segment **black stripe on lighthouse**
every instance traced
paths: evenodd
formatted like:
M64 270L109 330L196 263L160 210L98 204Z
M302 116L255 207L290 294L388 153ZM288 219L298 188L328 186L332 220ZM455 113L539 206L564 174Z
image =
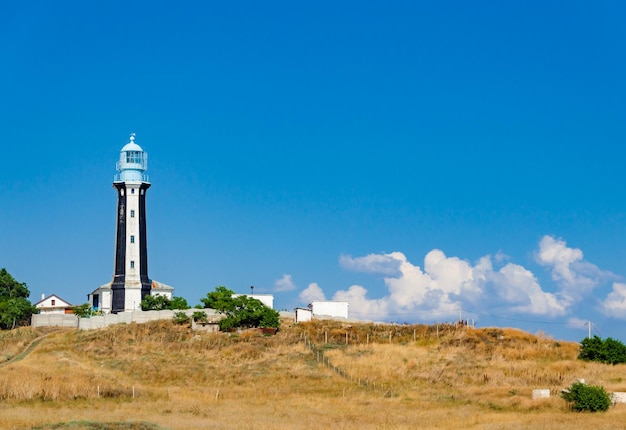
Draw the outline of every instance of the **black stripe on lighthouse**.
M139 204L139 245L140 269L141 291L141 300L151 293L152 283L148 276L147 238L146 217L146 192L151 184L147 183L142 183L140 187Z
M118 191L117 219L116 228L116 247L113 282L111 286L112 294L111 313L123 312L125 309L125 277L126 243L126 192L125 183L114 183L113 185Z

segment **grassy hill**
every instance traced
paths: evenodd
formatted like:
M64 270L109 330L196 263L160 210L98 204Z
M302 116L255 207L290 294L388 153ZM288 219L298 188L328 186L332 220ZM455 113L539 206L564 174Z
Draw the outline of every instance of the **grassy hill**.
M321 320L295 325L285 321L277 335L269 338L255 332L236 334L191 332L190 328L162 321L143 324L120 325L93 331L66 330L42 332L28 328L0 333L0 360L16 356L35 339L39 340L22 359L0 367L0 428L81 429L273 429L295 428L370 429L459 428L494 429L573 429L626 428L626 405L617 405L604 414L572 413L557 393L579 378L612 391L626 391L626 365L612 366L576 360L579 344L559 341L511 329L479 329L450 325L430 326L351 324ZM535 388L551 389L551 399L533 400L530 395Z

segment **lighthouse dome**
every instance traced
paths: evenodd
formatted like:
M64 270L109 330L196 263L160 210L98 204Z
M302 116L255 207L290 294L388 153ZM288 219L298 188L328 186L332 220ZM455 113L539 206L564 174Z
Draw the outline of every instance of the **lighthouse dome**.
M124 146L121 150L122 152L133 151L139 151L143 152L142 148L132 140ZM133 139L132 136L131 139Z
M121 152L136 151L144 152L143 151L142 149L139 145L134 142L135 138L135 133L131 133L129 140L129 141L121 150Z

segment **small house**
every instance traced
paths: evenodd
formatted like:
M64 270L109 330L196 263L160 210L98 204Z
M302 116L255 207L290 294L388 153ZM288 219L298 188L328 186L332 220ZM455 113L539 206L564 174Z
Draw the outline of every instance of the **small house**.
M33 305L38 309L40 314L73 314L73 305L54 294L53 294L45 298L45 294L42 293L41 300Z

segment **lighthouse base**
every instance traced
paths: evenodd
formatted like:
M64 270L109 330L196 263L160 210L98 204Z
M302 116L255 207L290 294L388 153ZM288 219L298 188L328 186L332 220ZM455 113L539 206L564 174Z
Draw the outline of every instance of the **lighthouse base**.
M88 295L88 302L91 306L93 310L107 314L112 313L127 312L137 310L141 310L141 301L148 295L159 295L171 299L173 294L174 288L168 285L155 281L151 281L147 289L145 283L128 286L114 282L110 282L102 285L98 288Z

